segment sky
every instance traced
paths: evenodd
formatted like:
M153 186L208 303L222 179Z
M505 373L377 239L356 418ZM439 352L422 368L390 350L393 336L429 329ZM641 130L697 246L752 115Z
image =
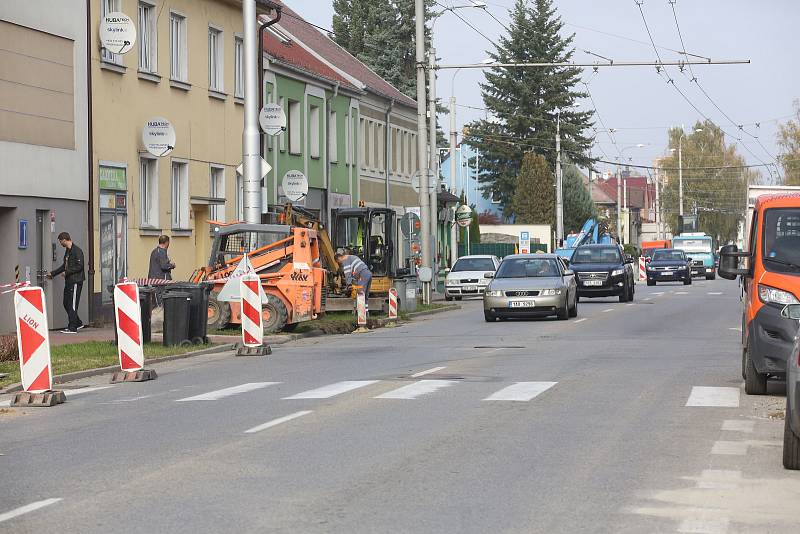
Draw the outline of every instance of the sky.
M667 128L684 125L688 133L695 122L707 116L734 138L739 138L737 149L749 164L775 164L778 151L776 136L778 123L787 121L793 114L793 100L800 98L800 47L796 35L800 6L798 0L673 0L686 52L714 59L750 59L750 65L701 65L692 67L698 83L692 82L688 70L681 74L677 67L667 67L667 72L691 103L690 104L651 67L624 67L585 69L583 77L593 98L581 100L579 108L596 110L595 126L598 130L593 156L614 161L618 158L633 164L651 165L654 159L666 154ZM566 34L574 34L575 62L604 61L583 51L587 50L616 61L640 60L655 62L657 57L635 0L553 0ZM515 0L486 0L487 9L499 22L481 9L459 9L454 11L483 34L473 30L451 12L444 13L435 25L435 46L441 64L482 62L509 22L508 12ZM442 70L436 87L446 104L452 90L457 101L457 127L484 116L483 105L479 84L485 79L480 70L462 70L454 77L451 71ZM684 59L670 0L643 0L641 8L662 61ZM310 22L330 29L333 10L331 0L287 0L287 4ZM438 0L437 10L443 6L468 5L472 0ZM440 123L448 130L449 119L440 115ZM767 167L760 167L765 179L770 177ZM602 171L614 166L597 164ZM777 177L776 166L769 167Z

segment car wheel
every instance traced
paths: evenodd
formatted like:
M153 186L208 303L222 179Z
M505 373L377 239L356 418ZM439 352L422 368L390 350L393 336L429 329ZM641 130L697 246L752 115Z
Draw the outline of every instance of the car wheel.
M575 318L573 317L577 317L578 313L578 300L577 295L574 301L574 303L571 309L570 308L569 316Z
M743 346L742 351L742 358L741 373L742 379L746 379L746 372L747 354L747 350Z
M565 303L565 306L562 308L557 310L557 312L556 316L558 320L566 320L568 319L570 315L568 303Z
M628 297L628 302L633 302L635 297L635 283L631 285L631 288Z
M745 367L745 393L749 395L764 395L767 391L767 375L758 372L753 362L750 345L748 340Z
M791 406L789 398L787 397L784 434L783 453L783 464L784 468L792 470L800 470L800 437L792 429L790 423Z
M628 300L628 290L627 283L623 289L623 291L619 296L619 302L627 302Z
M655 286L657 281L648 279L647 281L647 285L650 286Z
M576 294L576 296L575 300L576 304L580 302L580 296Z
M490 311L484 311L484 315L486 323L487 322L495 322L496 320L496 316Z
M683 281L684 285L691 285L692 281L692 279L690 278L688 278Z
M453 298L457 301L462 301L462 297L460 296L456 297Z
M706 276L706 280L715 280L716 276L716 274L714 273L710 274L707 274Z
M453 299L454 298L446 294L445 296L445 300L448 301L452 301Z

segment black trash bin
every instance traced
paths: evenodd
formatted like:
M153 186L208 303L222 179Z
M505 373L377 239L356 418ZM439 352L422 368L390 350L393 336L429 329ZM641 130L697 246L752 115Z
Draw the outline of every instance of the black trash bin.
M151 319L154 296L154 292L153 288L147 287L139 287L139 299L141 314L142 338L143 343L150 343L152 330L151 325Z
M210 284L198 284L180 282L169 284L169 292L177 291L189 293L191 299L189 317L189 338L193 344L201 344L208 343L207 333L208 315L208 306L209 294L213 286Z
M186 346L192 343L189 335L189 322L190 316L191 294L187 292L177 291L164 292L163 299L164 316L163 327L163 346Z

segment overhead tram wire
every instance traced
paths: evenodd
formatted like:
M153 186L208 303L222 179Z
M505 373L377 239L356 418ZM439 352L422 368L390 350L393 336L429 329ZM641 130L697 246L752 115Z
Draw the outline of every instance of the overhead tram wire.
M491 44L497 48L499 48L496 42L487 36L472 24L468 20L463 17L455 10L451 9L447 6L438 1L434 1L438 6L444 9L448 9L451 13L461 20L462 22L468 26Z

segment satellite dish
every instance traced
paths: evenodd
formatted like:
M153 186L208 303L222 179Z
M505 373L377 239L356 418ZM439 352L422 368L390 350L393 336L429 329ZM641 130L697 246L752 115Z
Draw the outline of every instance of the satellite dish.
M157 117L147 121L142 132L142 141L147 152L156 157L162 157L167 155L174 149L176 141L176 134L174 129L170 122L166 119L161 117Z
M289 170L283 177L281 185L282 187L284 196L288 199L293 202L299 201L307 195L309 189L307 177L301 171L295 170Z
M286 130L287 120L284 110L279 104L266 104L261 110L259 114L259 123L263 131L269 135L275 136Z
M133 21L125 13L119 12L111 12L104 16L100 26L100 40L103 47L115 54L124 54L132 49L136 41L137 32Z

